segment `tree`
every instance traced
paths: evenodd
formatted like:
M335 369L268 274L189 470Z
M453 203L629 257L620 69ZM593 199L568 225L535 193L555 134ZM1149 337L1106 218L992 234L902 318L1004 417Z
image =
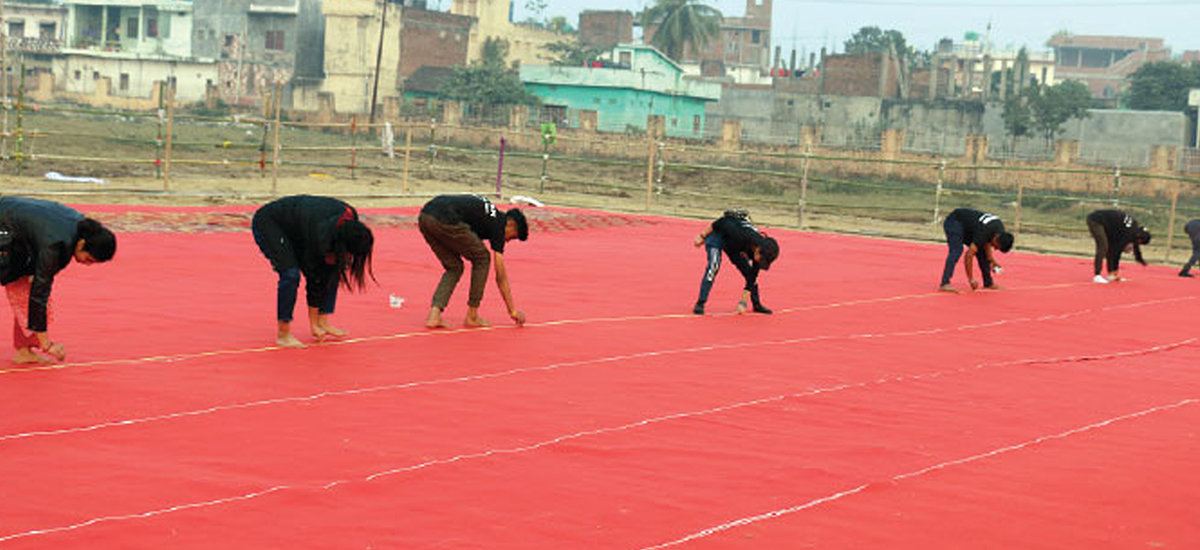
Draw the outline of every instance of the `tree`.
M530 15L528 20L532 20L535 24L542 21L544 13L548 6L548 2L545 0L526 0L524 5L526 12Z
M486 111L499 106L518 105L534 105L539 102L538 98L527 91L520 79L518 73L506 66L508 44L505 40L488 38L483 44L480 61L470 66L454 68L452 75L439 88L439 95L445 98L483 106Z
M1189 89L1200 88L1200 65L1196 64L1187 65L1168 61L1148 63L1142 66L1130 76L1130 85L1127 98L1127 106L1132 109L1144 110L1186 111Z
M573 33L576 31L564 16L556 16L549 19L546 23L546 28L559 33Z
M596 59L607 50L599 48L591 48L582 44L577 40L571 40L552 43L543 47L554 56L546 58L551 61L551 65L562 66L584 66L588 61Z
M712 39L719 34L719 24L723 17L719 10L699 2L703 0L655 0L654 5L643 10L639 15L639 21L644 30L656 26L650 43L668 57L679 62L689 47L696 52L704 50Z
M1064 123L1073 118L1084 118L1088 116L1087 110L1091 102L1091 95L1086 85L1079 81L1067 80L1052 86L1030 89L1035 91L1030 97L1030 108L1033 119L1033 128L1050 144L1057 135L1062 132Z
M848 40L844 42L845 52L849 54L882 53L893 52L898 55L910 54L905 38L901 32L893 29L885 31L876 26L866 26L861 28Z

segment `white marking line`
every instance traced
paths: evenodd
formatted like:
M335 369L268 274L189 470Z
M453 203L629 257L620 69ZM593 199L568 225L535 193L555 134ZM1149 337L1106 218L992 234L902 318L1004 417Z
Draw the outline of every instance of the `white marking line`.
M553 364L537 367L516 368L501 372L352 389L322 392L305 396L295 396L216 406L209 408L137 418L110 421L86 426L0 435L0 442L40 437L83 433L112 428L201 416L220 412L294 403L310 402L332 397L347 396L483 380L573 367L671 355L764 346L779 346L842 339L868 339L930 335L956 331L976 330L1017 323L1059 320L1095 312L1092 308L1068 313L1008 319L970 325L888 333L814 336L794 339L724 344L654 351ZM1106 307L1099 311L1149 306L1179 300L1175 298Z
M1104 360L1166 351L1190 344L1198 339L1192 339L1141 349L1102 355L1020 360L990 364L983 364L920 375L903 376L875 381L840 385L756 399L702 410L677 413L650 418L618 426L584 431L564 435L529 445L463 454L374 473L362 478L337 480L321 484L293 485L279 485L241 495L180 505L139 513L95 518L71 525L33 530L0 536L0 543L27 537L72 531L96 524L152 517L178 511L211 507L233 502L245 501L278 492L293 490L329 490L337 486L360 482L370 482L383 477L420 470L430 467L495 456L523 453L590 436L616 433L673 420L692 418L794 398L804 397L879 384L929 378L967 370L1048 363L1066 363ZM849 492L857 492L860 488Z
M791 507L776 510L735 520L699 531L678 539L652 546L643 547L639 550L657 550L704 538L720 532L794 513L861 492L873 485L895 482L920 476L933 471L964 464L1022 449L1049 441L1064 438L1107 426L1120 421L1125 421L1155 413L1200 403L1200 399L1190 398L1171 404L1163 405L1094 423L1055 434L1043 436L1017 444L999 448L988 452L937 464L918 470L890 477L886 481L866 484Z

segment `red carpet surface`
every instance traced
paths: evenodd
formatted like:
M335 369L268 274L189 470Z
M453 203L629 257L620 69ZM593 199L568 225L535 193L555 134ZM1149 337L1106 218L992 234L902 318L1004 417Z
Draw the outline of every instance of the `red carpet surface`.
M726 261L704 317L690 314L704 268L704 253L690 244L703 222L557 209L533 210L530 241L510 243L505 256L518 306L529 315L527 327L511 326L491 280L481 308L493 329L427 331L422 324L441 269L415 229L413 208L363 212L376 232L375 285L365 294L341 293L334 322L351 333L347 340L295 350L274 349L274 276L248 233L250 208L80 207L119 230L119 253L111 264L68 267L55 282L56 318L50 334L67 346L68 362L48 367L0 366L0 548L248 548L579 549L736 548L933 549L1200 548L1200 333L1200 282L1174 277L1177 266L1140 267L1126 258L1128 283L1090 284L1092 260L1014 253L1003 256L1002 292L935 293L945 246L766 229L781 242L781 258L759 279L773 315L731 315L741 289L741 275ZM467 300L463 280L446 317L460 324ZM294 329L307 342L307 323L300 314ZM406 299L402 308L389 307L389 295ZM954 284L967 289L960 267Z

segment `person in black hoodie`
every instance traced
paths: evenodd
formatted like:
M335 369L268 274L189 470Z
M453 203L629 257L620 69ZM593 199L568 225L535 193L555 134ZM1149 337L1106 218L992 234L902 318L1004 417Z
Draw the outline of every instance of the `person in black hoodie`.
M252 230L256 243L279 277L277 292L277 345L285 347L303 347L302 343L290 331L301 273L305 279L310 331L316 341L344 336L347 332L331 325L328 317L334 312L339 284L350 290L364 290L367 276L374 280L372 269L373 235L370 229L360 221L356 210L345 202L327 197L299 195L280 198L259 208L253 217Z
M974 278L973 261L977 260L985 289L998 289L992 278L993 272L999 273L1000 267L993 252L997 249L1006 254L1014 245L1014 236L1006 231L1002 222L998 216L992 214L965 208L958 208L951 212L943 223L948 248L939 291L955 293L959 292L950 284L954 269L960 258L971 289L976 291L980 286L979 281Z
M14 313L13 345L16 352L13 358L14 363L42 363L51 361L34 350L40 350L60 361L65 359L65 346L50 339L47 331L50 314L50 296L55 276L73 260L84 265L112 260L116 250L116 236L96 220L84 216L71 208L50 201L18 197L0 197L0 283L4 286Z
M1094 282L1099 283L1115 282L1125 280L1119 273L1119 264L1122 251L1132 251L1136 260L1143 265L1147 265L1142 255L1140 247L1149 243L1152 235L1132 217L1120 210L1105 209L1092 212L1087 217L1087 226L1095 241L1094 272ZM1101 275L1101 269L1106 259L1109 274L1107 279Z
M701 285L698 299L693 309L694 314L703 315L708 297L720 267L722 251L728 256L744 277L745 283L743 294L736 308L736 313L744 314L749 306L748 301L752 303L754 312L765 314L773 313L761 303L757 278L760 270L767 270L779 254L779 247L775 239L765 236L750 222L748 214L740 210L731 210L726 212L697 236L693 244L697 247L704 245L707 253L707 266Z

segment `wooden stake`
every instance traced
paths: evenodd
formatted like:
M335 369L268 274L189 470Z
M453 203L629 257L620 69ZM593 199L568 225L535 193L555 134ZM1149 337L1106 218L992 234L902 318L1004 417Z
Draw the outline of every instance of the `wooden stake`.
M410 125L406 130L405 151L403 168L402 187L401 189L402 193L408 193L408 185L412 136L412 128Z
M1014 235L1020 236L1021 228L1021 219L1024 183L1024 179L1018 177L1018 193L1015 208L1015 230Z
M655 141L652 139L648 141L648 162L646 186L645 209L649 211L651 200L654 170L654 164L656 149Z
M281 86L278 82L275 87L274 98L275 116L274 123L274 127L272 167L272 195L277 197L278 193L277 185L278 183L278 171L280 164L280 123L281 111L280 90Z
M168 97L166 101L167 105L166 137L165 150L165 159L163 175L163 191L170 191L170 172L172 155L173 135L174 97L174 87L169 84L167 86Z
M1169 220L1169 226L1167 236L1167 250L1164 258L1164 262L1169 262L1173 246L1173 238L1176 219L1178 199L1181 185L1177 180L1174 185L1172 196L1171 210Z
M352 115L351 126L351 132L352 142L350 152L350 175L351 179L355 179L356 147L357 149L357 115Z

